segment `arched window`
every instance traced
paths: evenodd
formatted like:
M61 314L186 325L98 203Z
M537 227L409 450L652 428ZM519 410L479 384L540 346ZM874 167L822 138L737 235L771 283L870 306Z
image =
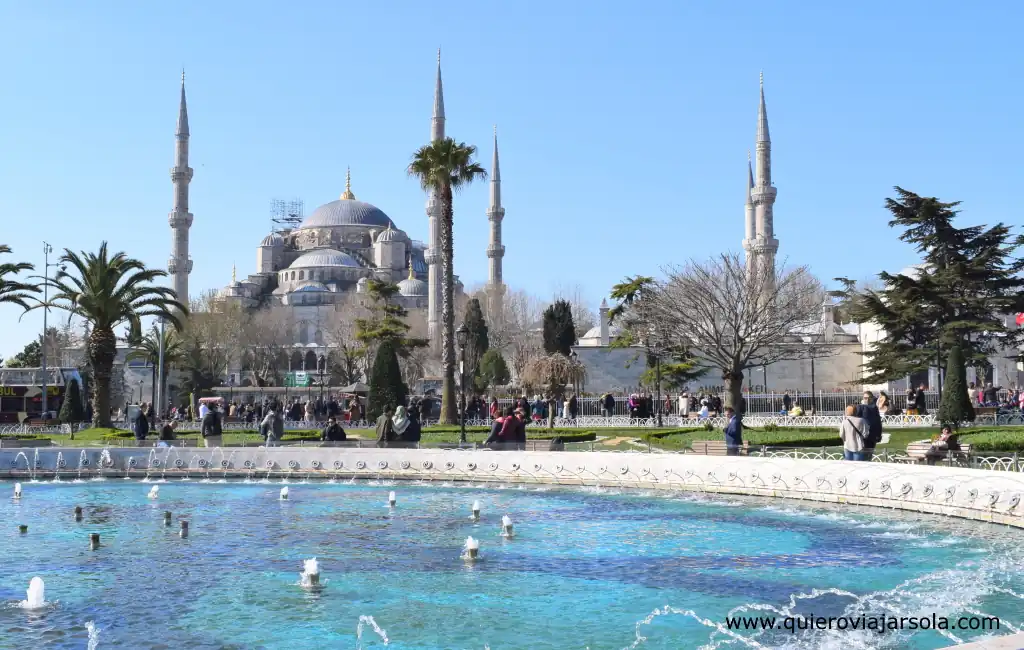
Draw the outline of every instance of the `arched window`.
M323 345L324 339L323 330L317 329L314 334L314 342L319 345Z
M305 279L305 272L301 270L299 272L299 280L301 281Z
M306 352L304 359L305 363L304 369L307 371L317 371L317 358L315 353L311 350Z
M302 361L303 361L301 352L297 350L291 353L289 361L289 369L293 371L302 370Z

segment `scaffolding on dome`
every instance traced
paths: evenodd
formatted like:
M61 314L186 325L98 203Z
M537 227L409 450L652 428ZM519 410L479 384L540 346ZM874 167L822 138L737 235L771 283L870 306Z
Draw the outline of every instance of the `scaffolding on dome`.
M298 199L285 200L283 199L271 199L270 206L271 220L273 224L272 229L275 232L292 230L298 227L304 219L304 204L302 200Z

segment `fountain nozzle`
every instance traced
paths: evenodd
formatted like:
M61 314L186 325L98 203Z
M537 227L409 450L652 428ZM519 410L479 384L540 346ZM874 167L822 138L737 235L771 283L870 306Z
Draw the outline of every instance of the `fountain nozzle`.
M90 550L96 550L100 545L100 533L90 533Z
M389 507L394 508L396 505L396 495L394 491L390 491L388 499Z
M281 488L280 493L280 499L283 500L287 500L289 497L289 490L287 486Z
M463 559L470 561L474 561L478 559L479 551L479 541L471 536L465 540Z
M83 518L83 510L81 506L75 506L74 515L75 521L81 521Z
M502 517L502 535L506 537L512 537L514 534L513 527L513 523L511 519L507 514Z
M301 585L304 587L318 587L320 584L320 570L316 557L304 560L304 570L300 575Z
M189 530L189 521L180 521L180 538L187 538Z
M21 483L15 483L14 489L14 493L13 498L16 499L20 499L22 496L22 487Z
M481 508L479 500L475 500L472 505L472 518L475 520L479 520L480 516Z
M165 511L163 516L164 520L164 525L166 526L170 526L172 522L172 512L170 511Z

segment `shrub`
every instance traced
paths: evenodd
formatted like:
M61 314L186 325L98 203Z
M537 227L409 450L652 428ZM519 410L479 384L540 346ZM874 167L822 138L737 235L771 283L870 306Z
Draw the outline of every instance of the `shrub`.
M77 380L72 379L67 385L63 403L57 418L63 423L75 423L84 421L85 417L82 397L79 385Z
M973 421L975 417L974 409L968 394L964 358L959 346L954 345L950 350L947 359L946 383L943 388L939 411L939 419L944 425L948 425L957 430L961 423Z
M379 417L387 406L395 407L406 404L407 388L402 379L394 342L385 339L380 345L377 351L370 376L367 412L367 420L374 421Z

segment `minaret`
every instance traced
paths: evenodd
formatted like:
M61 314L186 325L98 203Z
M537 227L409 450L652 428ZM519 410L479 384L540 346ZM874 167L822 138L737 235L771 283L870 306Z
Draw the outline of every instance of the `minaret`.
M172 230L172 252L168 264L168 272L172 277L174 290L180 302L189 305L188 277L192 269L192 261L189 255L189 230L194 218L189 211L189 185L194 172L188 165L189 130L184 80L185 76L183 70L179 111L176 133L175 166L171 168L170 173L174 189L174 207L169 216L169 223Z
M440 340L440 329L441 287L440 222L442 211L440 201L431 190L428 196L426 210L429 221L429 244L425 254L425 261L428 266L428 337L432 343ZM440 47L438 52L433 114L431 121L431 143L445 139L445 118L441 72Z
M777 192L771 181L771 144L769 132L762 73L760 85L760 101L758 113L758 122L756 148L757 165L755 182L751 194L755 215L755 243L753 248L758 258L774 271L776 254L779 242L774 238L773 221L773 208Z
M742 245L746 253L746 261L748 269L752 269L754 257L753 247L756 236L755 215L755 211L751 193L754 187L754 180L751 159L749 149L748 151L748 177L746 185L745 210L745 235Z
M490 222L490 242L486 252L489 259L489 278L487 290L488 302L488 316L493 323L497 322L503 312L503 297L505 288L502 273L502 259L505 253L505 249L501 237L501 226L505 211L501 203L501 185L498 146L495 125L494 130L494 145L490 185L490 204L486 214Z

